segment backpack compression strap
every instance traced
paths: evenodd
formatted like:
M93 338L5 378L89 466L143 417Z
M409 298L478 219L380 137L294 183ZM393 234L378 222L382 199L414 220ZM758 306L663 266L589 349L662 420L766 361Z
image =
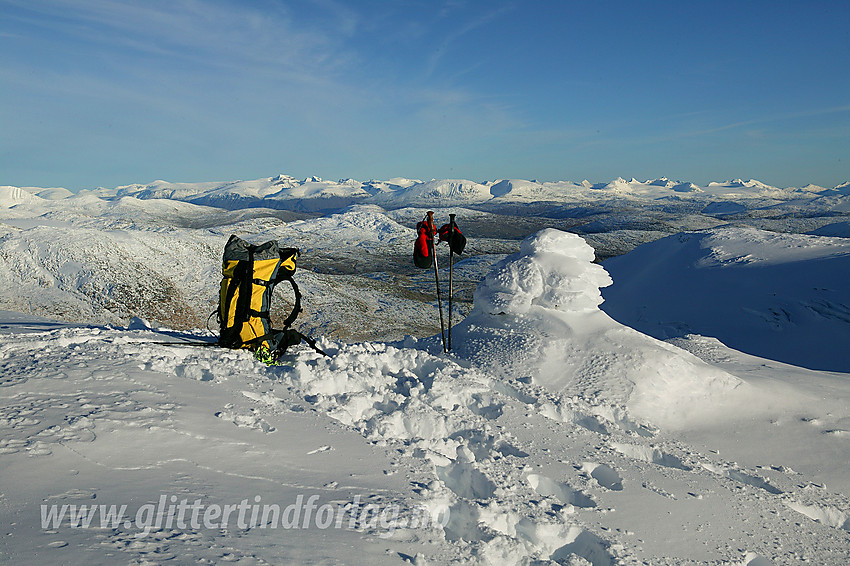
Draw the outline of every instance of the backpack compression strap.
M239 262L235 267L231 281L238 280L239 284L229 284L224 302L225 308L231 304L238 289L234 314L234 326L225 327L226 319L222 315L222 306L219 307L219 321L222 326L219 343L225 347L234 348L240 348L244 344L240 335L244 321L248 320L250 314L254 312L250 308L252 279L251 272L253 261L253 249L248 249L249 260Z

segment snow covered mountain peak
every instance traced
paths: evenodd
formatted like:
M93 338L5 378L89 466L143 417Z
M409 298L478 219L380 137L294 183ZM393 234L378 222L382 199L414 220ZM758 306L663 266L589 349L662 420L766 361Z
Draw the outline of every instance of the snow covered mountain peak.
M5 208L9 208L25 202L32 202L40 199L22 188L11 186L0 186L0 207Z
M630 192L632 183L637 183L637 181L633 179L632 181L626 181L623 177L618 177L609 183L601 187L602 189L617 192Z
M509 180L502 180L495 182L490 185L490 192L493 197L505 201L516 201L520 202L543 201L557 201L565 192L546 187L545 185L535 181L530 181L519 179L511 179Z
M746 181L739 178L723 183L710 183L709 186L722 186L740 188L748 188L766 190L778 190L777 188L754 179Z
M819 193L826 196L846 196L850 195L850 182L846 182L836 186L832 189L829 189Z
M299 185L300 181L297 179L288 175L283 174L279 174L269 179L272 184L276 186L289 187L293 187Z
M371 202L383 206L403 206L414 205L453 206L486 202L492 198L490 187L476 182L463 179L442 179L418 183L391 191L382 192L372 197Z
M688 192L699 193L704 191L695 184L690 182L684 182L673 185L669 188L675 192L685 193Z
M224 182L171 182L159 180L146 184L131 184L113 188L81 191L106 199L128 196L144 199L171 199L231 210L249 208L267 208L306 212L337 212L352 204L373 204L384 208L476 206L496 207L546 203L571 209L577 205L592 205L602 198L630 206L660 200L683 203L703 202L707 205L721 203L718 210L728 211L730 201L739 212L770 205L787 205L795 210L804 205L839 212L849 210L850 182L831 189L808 185L803 188L779 188L754 180L737 179L703 185L663 177L641 181L619 177L609 182L540 181L509 178L480 182L463 179L435 179L423 181L401 177L363 182L348 178L332 181L313 176L301 180L286 174L278 174L272 177ZM64 189L22 188L29 193L48 200L62 200L73 195Z

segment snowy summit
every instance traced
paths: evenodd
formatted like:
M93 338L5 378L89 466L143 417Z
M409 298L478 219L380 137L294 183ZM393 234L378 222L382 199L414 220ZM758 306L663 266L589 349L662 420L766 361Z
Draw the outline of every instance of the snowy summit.
M0 188L0 387L0 449L4 563L257 563L561 565L672 564L747 566L800 563L843 564L850 560L850 384L844 343L848 333L847 243L840 220L846 201L839 191L779 190L744 181L694 188L667 179L555 185L516 180L487 183L444 181L331 182L280 176L258 181L206 186L141 186L62 197L61 191ZM203 329L220 291L222 246L232 234L300 249L298 279L304 310L296 323L328 354L293 346L276 365L266 366L248 351L209 347L217 333ZM452 266L456 285L451 353L442 349L432 271L415 269L410 258L416 223L435 204L436 217L456 213L470 244ZM274 296L273 322L290 311L291 296L280 290ZM448 252L442 243L436 249L443 278ZM618 256L598 263L599 250Z

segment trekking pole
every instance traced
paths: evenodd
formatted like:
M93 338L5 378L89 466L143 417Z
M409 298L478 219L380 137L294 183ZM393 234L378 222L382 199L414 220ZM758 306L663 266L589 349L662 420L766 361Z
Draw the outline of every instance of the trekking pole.
M297 333L299 337L305 341L309 346L317 352L325 356L329 357L329 355L318 346L315 340L299 332Z
M448 323L448 334L447 351L451 353L452 347L452 342L451 338L452 334L452 316L453 294L453 257L454 253L452 245L452 239L455 227L455 220L456 214L450 214L449 233L450 262L449 281Z
M428 210L427 215L428 228L430 236L430 246L433 259L436 287L436 292L440 319L442 344L444 352L447 352L446 338L441 299L441 295L438 271L438 265L435 247L434 236L436 232L433 216L434 212Z

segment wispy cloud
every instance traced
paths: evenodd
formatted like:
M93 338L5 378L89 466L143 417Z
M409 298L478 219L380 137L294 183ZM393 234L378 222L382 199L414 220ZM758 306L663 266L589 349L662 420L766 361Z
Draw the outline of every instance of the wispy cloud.
M442 59L451 55L452 45L463 37L512 11L515 7L512 3L508 3L491 10L475 15L452 30L443 38L428 60L425 74L429 77L434 75ZM448 2L441 11L441 18L447 18L452 17L455 8L466 4L462 2Z
M850 105L845 105L828 108L813 109L802 111L762 116L757 118L730 123L710 128L697 130L684 131L673 134L669 139L704 136L724 131L760 125L775 123L790 120L815 117L850 112Z
M117 0L43 0L36 2L12 0L10 4L16 5L15 17L23 24L37 26L55 38L68 37L77 43L101 48L105 56L143 58L166 61L170 65L182 63L197 71L220 69L233 71L273 73L292 81L331 72L346 62L346 54L338 39L352 32L350 18L336 18L334 27L305 26L297 23L285 9L263 11L241 4L202 2L195 0L176 0L169 2L129 2Z
M216 1L184 0L133 2L126 0L2 0L6 9L0 31L10 36L2 40L24 56L0 68L0 78L19 111L5 126L27 138L32 163L49 163L59 148L88 148L71 151L80 167L94 171L106 154L126 168L145 161L156 161L154 176L164 176L167 160L173 170L182 170L188 161L210 165L213 160L250 163L296 162L300 168L330 160L335 168L371 161L414 163L436 148L475 147L475 137L493 135L516 128L515 109L488 93L441 75L422 80L425 65L439 66L439 59L422 61L420 48L431 35L442 38L443 53L456 47L463 37L505 13L508 7L486 11L470 5L459 17L445 21L414 41L390 34L400 29L408 31L430 7L418 6L414 12L395 6L364 7L335 0L310 0L304 3ZM391 48L402 45L406 52L397 55Z

